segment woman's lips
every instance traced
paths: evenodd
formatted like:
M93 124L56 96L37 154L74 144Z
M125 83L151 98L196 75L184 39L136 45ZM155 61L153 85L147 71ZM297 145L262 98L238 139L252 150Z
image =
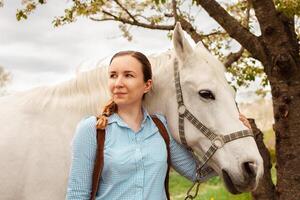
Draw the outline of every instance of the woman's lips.
M114 93L114 95L118 96L122 96L128 93Z
M128 93L122 92L116 92L113 94L126 94Z

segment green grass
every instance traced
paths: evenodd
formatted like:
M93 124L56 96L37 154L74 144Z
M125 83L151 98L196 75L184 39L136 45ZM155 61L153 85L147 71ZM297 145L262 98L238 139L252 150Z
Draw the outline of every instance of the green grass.
M251 194L249 193L245 193L238 195L233 195L228 192L223 185L219 177L215 177L210 179L210 180L206 182L201 184L200 187L197 197L195 200L245 200L251 200ZM183 177L173 170L172 170L170 174L170 188L171 199L174 200L182 200L186 197L186 193L192 184L192 183ZM193 190L192 195L195 194Z

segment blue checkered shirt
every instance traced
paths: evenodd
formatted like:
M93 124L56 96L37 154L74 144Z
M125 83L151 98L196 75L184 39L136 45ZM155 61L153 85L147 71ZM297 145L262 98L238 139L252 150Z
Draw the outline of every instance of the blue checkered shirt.
M96 195L96 200L165 200L166 198L164 183L167 169L167 154L165 142L158 131L158 129L145 109L143 109L144 117L139 131L135 132L115 113L108 118L108 125L106 128L106 135L104 147L104 165L100 180L99 190ZM92 181L92 176L96 151L97 142L96 137L96 119L93 115L81 120L77 126L75 135L72 144L72 162L69 177L66 200L90 200ZM167 128L170 137L170 150L172 167L181 174L192 181L195 181L196 167L196 163L191 154L182 146L175 141ZM164 124L167 127L166 119L161 115L157 115ZM212 174L202 180L206 179L216 174Z

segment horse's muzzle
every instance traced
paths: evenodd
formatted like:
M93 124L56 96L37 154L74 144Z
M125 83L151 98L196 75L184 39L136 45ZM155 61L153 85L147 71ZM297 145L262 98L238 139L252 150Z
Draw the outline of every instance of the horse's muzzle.
M233 194L238 194L244 192L250 191L254 189L256 185L257 168L255 164L251 162L246 162L242 164L242 168L243 172L242 171L243 176L237 182L236 178L229 174L226 170L222 169L222 175L225 185L229 192L230 192Z

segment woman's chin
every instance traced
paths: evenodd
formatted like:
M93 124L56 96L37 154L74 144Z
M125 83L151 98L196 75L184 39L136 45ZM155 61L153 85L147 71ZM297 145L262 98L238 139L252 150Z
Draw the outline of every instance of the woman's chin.
M121 106L129 104L128 100L127 100L123 98L115 98L114 101L118 106Z
M132 106L135 107L136 105L140 105L140 102L132 100L129 100L125 98L121 99L122 98L118 98L114 99L114 101L120 109L120 107Z

